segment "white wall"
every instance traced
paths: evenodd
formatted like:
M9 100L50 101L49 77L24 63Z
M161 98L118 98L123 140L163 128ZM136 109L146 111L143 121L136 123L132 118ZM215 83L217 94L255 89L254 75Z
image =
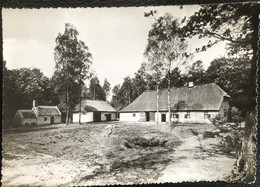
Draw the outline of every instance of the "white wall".
M209 124L211 123L210 119L205 119L204 117L204 113L205 115L204 111L198 111L194 112L190 112L190 118L185 118L185 114L187 114L187 112L176 112L176 114L179 114L179 118L178 119L176 118L171 118L171 120L175 122L188 123L205 123ZM209 116L210 114L212 119L214 116L218 114L218 112L208 112Z
M171 118L171 120L175 122L186 123L205 123L209 124L211 123L210 119L205 119L204 116L204 111L197 111L193 112L190 112L190 118L185 118L185 114L187 114L187 112L176 112L176 114L179 114L179 118ZM140 121L140 112L136 112L138 113L135 113L135 117L133 117L133 113L120 113L120 121ZM167 112L159 112L158 121L161 122L162 122L162 114L166 114L166 122L169 122L169 113ZM211 119L219 113L217 111L213 112L208 112L209 115L211 115ZM155 123L157 120L157 112L155 112Z
M93 122L93 112L88 112L84 114L82 112L81 115L81 121L82 123L87 122ZM73 123L79 123L79 113L73 113L73 121L72 119Z
M158 117L158 122L162 122L162 114L166 114L166 122L170 121L169 120L169 113L167 112L158 112L159 116ZM155 122L157 122L157 112L155 112Z
M51 123L50 118L50 116L37 116L37 125L41 125L50 124Z
M32 123L35 123L37 126L37 119L33 118L24 118L21 120L21 124L19 125L25 126L26 122L27 123L30 125L32 125Z
M61 116L54 116L54 123L57 124L57 123L61 123Z
M138 112L134 113L120 113L120 121L139 121L140 119L140 113ZM132 115L135 114L135 117Z

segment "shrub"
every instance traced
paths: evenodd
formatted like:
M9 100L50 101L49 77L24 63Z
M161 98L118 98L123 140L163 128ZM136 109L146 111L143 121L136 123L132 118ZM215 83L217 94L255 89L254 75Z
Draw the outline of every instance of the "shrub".
M160 139L150 138L148 139L140 137L135 137L133 138L128 140L124 143L127 148L129 148L136 147L136 146L144 148L151 147L161 146L163 147L167 141L168 140Z
M212 118L211 117L211 121L218 129L221 125L222 127L224 123L225 122L223 118L222 119L221 115L217 114L217 115Z
M223 151L234 156L238 153L239 150L240 152L242 145L242 139L243 135L242 132L238 131L234 131L236 130L233 131L229 134L227 136L223 137L221 143L223 147Z

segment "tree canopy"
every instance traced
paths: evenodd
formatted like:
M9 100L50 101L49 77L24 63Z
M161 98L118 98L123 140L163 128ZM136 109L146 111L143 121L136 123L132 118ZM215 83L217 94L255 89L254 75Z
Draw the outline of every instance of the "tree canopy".
M206 50L212 46L222 41L226 41L228 46L228 51L231 56L238 59L243 59L251 64L250 73L250 83L248 91L248 96L250 99L247 106L248 110L255 110L256 102L255 97L256 99L256 68L258 45L257 46L258 36L258 31L259 19L258 21L260 6L258 3L246 3L242 4L236 3L238 4L226 4L204 5L201 6L200 10L193 15L189 18L185 18L181 21L186 24L182 29L182 37L185 39L189 37L198 36L199 38L206 37L209 39L207 44L200 47L196 49L197 52Z
M65 26L65 30L63 34L59 33L56 39L56 46L54 50L54 57L56 64L55 68L54 79L56 82L58 87L56 90L59 95L60 95L60 99L62 104L67 103L65 104L66 116L66 123L69 123L69 113L73 110L75 106L79 101L81 97L81 93L76 93L81 91L81 88L84 83L84 80L89 79L91 75L90 67L92 63L92 56L88 48L85 43L77 38L79 34L77 30L73 25L66 23Z

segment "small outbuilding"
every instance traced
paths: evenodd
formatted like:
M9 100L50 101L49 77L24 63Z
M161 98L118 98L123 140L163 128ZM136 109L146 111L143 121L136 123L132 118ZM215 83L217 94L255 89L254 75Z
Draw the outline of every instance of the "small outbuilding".
M15 122L17 125L24 126L35 126L37 123L37 119L35 113L31 110L18 110L15 115Z
M168 95L167 90L163 90L159 91L159 112L157 113L157 91L147 91L142 94L136 99L131 103L120 111L120 121L157 121L157 117L159 122L168 122L170 117L172 122L203 123L211 123L211 118L219 114L224 120L227 120L228 112L230 108L229 99L230 101L230 96L224 91L215 83L200 85L192 86L194 85L177 88L172 88L170 91L170 96L171 112L169 115L168 108Z
M38 107L33 107L32 110L35 114L37 119L37 123L38 125L49 124L54 124L61 123L61 113L58 108L57 106L36 106Z
M116 120L117 111L107 102L106 101L90 100L82 100L81 103L76 106L74 112L73 110L73 114L72 119L73 123L77 123L82 122L82 123L87 122L94 122L109 121Z
M30 110L19 110L16 112L15 119L16 124L20 126L28 126L32 125L32 126L36 125L55 124L61 123L61 113L58 108L57 106L35 106L35 100L33 103L33 108Z

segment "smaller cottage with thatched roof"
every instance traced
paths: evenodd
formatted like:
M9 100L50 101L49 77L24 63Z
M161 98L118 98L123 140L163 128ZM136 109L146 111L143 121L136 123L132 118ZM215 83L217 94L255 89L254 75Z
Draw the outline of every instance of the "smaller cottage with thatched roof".
M120 121L157 121L157 117L159 122L168 122L171 116L171 121L177 122L198 123L211 123L210 119L219 114L224 120L227 120L228 111L230 107L229 102L230 96L217 85L214 83L210 83L212 84L208 84L193 86L187 86L179 88L173 88L170 90L170 94L171 114L169 114L168 109L168 97L167 90L163 90L159 92L159 112L157 113L157 91L147 91L142 94L136 99L131 103L120 111Z
M35 126L37 123L37 119L35 113L31 110L18 110L15 115L15 123L20 126L31 126L29 125Z
M84 100L76 106L74 112L73 110L73 114L72 118L73 123L90 122L94 122L109 121L116 120L116 116L117 112L110 104L105 101L91 100Z
M54 124L61 123L61 113L58 108L57 106L37 106L35 105L35 101L33 101L33 108L30 110L18 110L15 116L15 121L17 125L28 126L51 124Z

